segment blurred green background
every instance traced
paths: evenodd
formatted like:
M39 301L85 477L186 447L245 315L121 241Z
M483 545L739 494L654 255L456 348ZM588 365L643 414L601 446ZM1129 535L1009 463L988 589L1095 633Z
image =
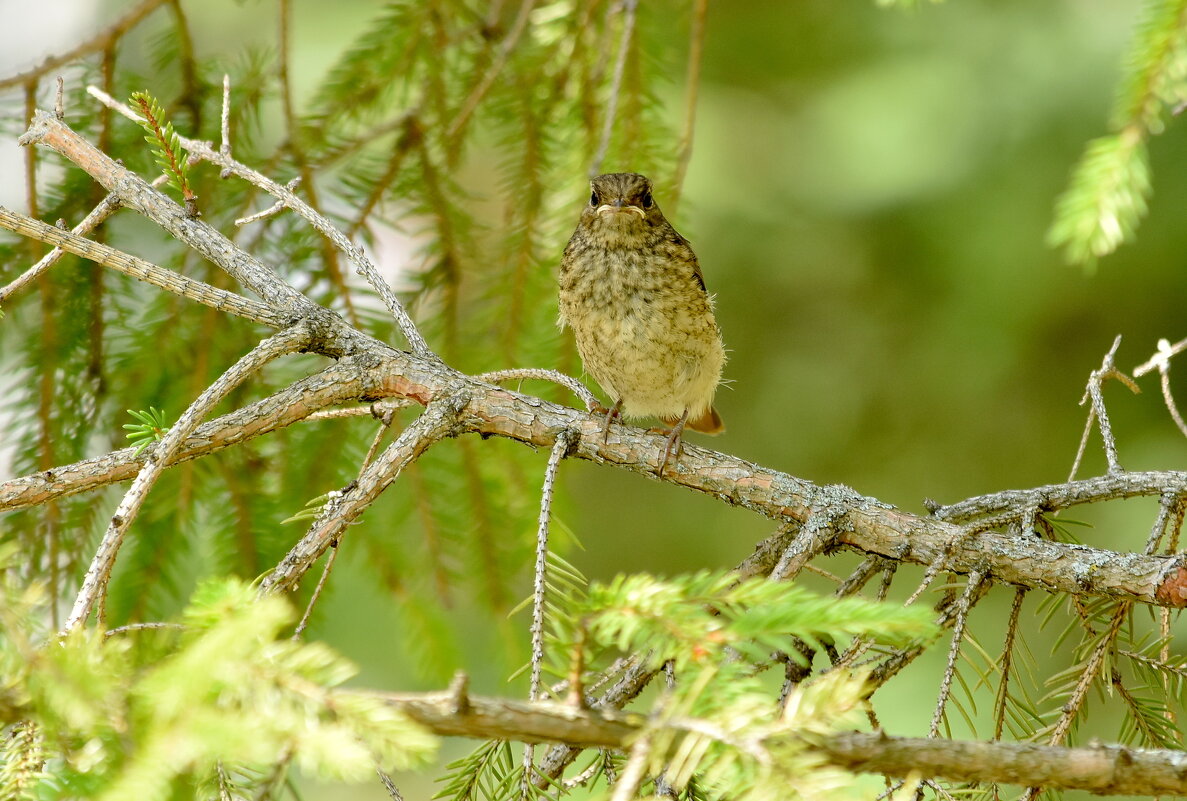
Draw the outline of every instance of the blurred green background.
M725 436L696 441L819 483L839 483L918 513L926 496L945 504L984 492L1064 481L1075 454L1087 411L1078 405L1088 376L1120 333L1119 368L1129 370L1152 354L1157 339L1187 337L1181 299L1187 236L1187 145L1176 123L1151 143L1155 198L1135 241L1090 270L1069 266L1043 242L1055 201L1089 138L1103 134L1137 13L1136 4L1109 0L955 0L909 12L876 8L872 2L730 0L710 4L694 153L675 223L698 253L730 354L718 407L729 426ZM775 527L751 513L620 471L575 461L561 466L565 489L559 519L584 545L565 554L592 579L637 570L666 574L734 565ZM429 616L458 633L435 654L395 649L415 623L397 613L361 555L346 548L312 630L362 665L359 685L437 689L449 664L468 670L479 692L512 693L504 680L526 657L527 618L491 622L465 596ZM1156 378L1146 377L1138 397L1114 382L1105 391L1124 468L1182 469L1187 448L1160 400ZM297 88L308 96L325 69L380 8L373 2L294 3ZM198 52L234 51L242 42L271 42L275 21L270 5L221 2L192 13ZM895 734L925 734L944 657L942 648L914 665L876 705L883 724ZM1080 534L1090 545L1140 551L1154 514L1154 503L1131 501L1076 516L1094 524ZM972 616L973 633L995 654L1011 593L1001 587ZM682 65L664 86L665 116L677 130L683 113ZM379 784L358 788L306 788L306 798L384 798ZM688 11L676 4L667 33L682 54L688 38ZM1099 438L1092 439L1081 475L1104 472ZM431 795L426 779L401 778L406 799ZM819 564L842 575L855 560L841 554ZM573 176L573 220L585 196L584 176ZM904 570L894 592L907 595L920 571ZM1116 739L1115 723L1107 716L1098 737ZM475 449L520 447L492 440ZM954 713L954 733L968 733Z

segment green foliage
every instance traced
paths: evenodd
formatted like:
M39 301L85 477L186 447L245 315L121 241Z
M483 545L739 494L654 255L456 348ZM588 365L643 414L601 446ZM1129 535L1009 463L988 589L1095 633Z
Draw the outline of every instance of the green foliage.
M186 201L191 201L194 196L189 184L187 154L181 145L172 123L164 119L165 113L155 98L147 92L135 92L130 99L130 104L140 113L142 125L148 134L144 140L154 146L154 153L157 163L170 178L170 182L183 196Z
M1114 133L1090 141L1073 172L1071 182L1057 202L1054 220L1047 237L1053 247L1062 247L1070 261L1087 264L1112 252L1121 244L1131 238L1146 210L1151 190L1147 146L1148 137L1162 132L1166 113L1187 100L1187 4L1182 0L1147 0L1142 19L1138 26L1112 117Z
M820 637L838 638L872 635L882 642L896 644L932 636L937 632L927 610L914 608L905 609L855 598L841 599L820 596L797 586L757 579L738 581L729 574L704 572L664 582L644 574L618 576L612 583L592 586L582 616L593 640L627 651L650 651L649 662L656 668L671 659L679 670L704 663L716 663L727 650L756 665L775 652L787 650L793 636L820 650ZM803 657L792 651L791 658L802 661Z
M1151 187L1146 143L1136 129L1128 128L1121 133L1102 137L1090 142L1083 157L1074 171L1071 185L1058 199L1055 218L1047 240L1053 247L1063 247L1071 261L1086 263L1110 253L1132 235L1145 212Z
M124 424L123 428L129 432L125 435L133 444L137 444L136 455L140 454L150 445L160 440L168 428L167 419L163 411L150 406L148 411L128 409L127 413L141 422L134 424Z
M786 583L754 579L739 581L731 574L706 572L664 580L640 573L583 588L584 580L567 566L553 563L551 572L549 662L557 666L574 664L575 652L581 652L587 678L624 653L631 654L648 671L666 670L672 678L640 719L648 721L640 737L651 745L646 775L657 776L688 798L728 798L749 801L796 798L817 799L848 797L853 777L827 766L804 746L813 737L853 724L867 692L863 671L832 671L792 691L782 705L773 703L770 683L761 675L779 653L801 662L805 657L791 645L797 639L818 648L821 642L869 636L886 645L929 641L938 634L927 610L849 599L826 598ZM516 798L523 782L522 768L503 743L490 743L451 765L440 797L461 801ZM602 753L579 772L592 787L622 772Z
M257 599L254 589L235 581L203 584L186 609L180 634L146 631L107 634L93 630L76 630L52 643L43 643L28 624L41 600L36 590L15 590L11 568L4 586L6 603L0 642L5 719L10 725L2 787L9 791L43 798L67 797L105 799L165 799L202 783L257 782L269 766L292 764L311 776L354 781L371 778L376 767L401 769L422 764L435 750L435 740L380 700L336 688L354 674L354 667L322 644L295 642L282 634L294 619L289 606L279 598Z

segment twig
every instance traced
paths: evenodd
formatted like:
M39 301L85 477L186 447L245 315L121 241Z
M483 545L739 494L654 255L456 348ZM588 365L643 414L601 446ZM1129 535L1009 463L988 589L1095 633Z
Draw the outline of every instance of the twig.
M466 399L464 395L453 395L431 403L370 466L365 469L351 487L327 504L310 529L261 583L261 594L292 589L326 548L339 542L351 522L364 512L384 490L397 478L401 471L435 443L455 433L458 423L457 416Z
M1156 352L1145 362L1133 369L1133 374L1135 378L1142 376L1156 368L1161 370L1171 358L1187 349L1187 339L1180 340L1172 345L1164 338L1158 341Z
M1158 340L1155 354L1145 362L1134 369L1134 377L1140 377L1151 370L1157 368L1160 374L1160 381L1164 402L1173 420L1181 432L1187 437L1187 424L1184 420L1178 408L1171 391L1169 374L1171 358L1187 348L1187 338L1171 345L1167 339L1162 338Z
M509 369L487 372L474 376L475 380L496 384L512 380L536 379L553 382L567 388L580 398L590 412L597 411L601 406L596 396L577 379L555 370L535 368L513 368Z
M28 275L39 268L42 272L56 261L55 255L69 252L188 299L276 328L284 325L284 317L267 305L186 277L113 248L78 235L79 229L83 229L93 217L99 220L106 216L98 210L108 206L113 210L119 207L118 201L105 200L71 233L0 207L0 226L27 237L53 245L57 248L0 293L0 299Z
M638 0L622 0L621 7L623 18L623 27L608 99L606 107L606 113L599 145L590 167L590 177L595 176L601 172L603 163L608 151L615 121L628 53L631 47Z
M138 631L167 629L182 630L186 628L183 624L168 622L143 622L124 625L108 630L104 634L105 639L119 634Z
M1158 548L1161 541L1166 534L1168 524L1176 515L1182 504L1182 496L1176 494L1166 493L1160 499L1159 512L1153 525L1143 552L1148 555L1154 553Z
M153 448L146 461L114 513L104 536L88 570L74 605L65 625L65 632L80 627L93 609L100 594L104 592L125 534L138 513L148 493L169 463L179 446L205 416L229 393L257 370L276 358L299 349L308 339L308 333L302 326L281 330L263 341L240 359L201 394Z
M323 590L337 557L339 550L335 543L330 548L325 567L298 623L291 638L295 640L299 640L307 626L312 614L313 609Z
M232 151L230 127L230 99L231 87L229 74L225 73L223 77L223 90L220 120L220 141L219 154L227 159L232 159Z
M263 210L250 215L238 218L234 222L235 225L241 227L274 216L286 208L284 201L278 200L269 207ZM285 184L285 188L291 192L300 184L301 176L296 176Z
M1009 699L1008 685L1011 674L1018 623L1024 599L1028 590L1024 587L1016 587L1007 624L1007 628L1000 661L1001 678L995 697L993 717L994 721L994 740L1000 740L1003 733L1007 704Z
M558 433L547 463L542 490L537 533L533 591L532 619L530 628L531 638L531 663L529 687L529 699L535 701L540 699L540 679L544 656L544 618L546 603L548 539L551 520L551 507L559 464L568 453L576 436L574 432L566 429ZM523 750L523 781L522 794L525 799L529 798L534 769L534 748L530 745Z
M56 247L7 286L0 288L0 304L28 284L36 280L40 275L59 261L67 251ZM109 194L70 232L78 236L84 236L96 228L121 207L116 195ZM160 175L150 184L156 188L167 182L168 176Z
M576 434L567 429L558 433L547 463L541 496L536 545L531 632L531 669L529 689L529 698L534 701L540 699L540 677L543 660L544 611L545 613L548 542L551 519L551 507L559 465L571 448Z
M414 353L425 358L437 359L424 340L393 291L361 248L355 246L324 216L279 183L232 159L224 157L205 142L179 137L182 144L191 155L208 161L262 189L283 201L285 205L307 221L339 250L346 253L358 271L375 289L396 321ZM131 111L95 87L88 87L88 92L101 101L127 116Z
M973 603L973 598L985 576L977 571L968 575L965 590L957 603L956 616L947 661L940 688L936 705L930 725L928 737L938 738L940 725L943 720L947 701L950 695L952 680L955 673L968 615Z
M399 791L390 775L381 769L375 768L380 780L392 801L404 801L403 797Z
M325 313L322 309L280 278L275 271L255 257L239 249L218 231L201 220L190 217L184 208L152 187L141 178L117 163L52 115L38 110L29 129L19 140L21 145L41 144L53 149L83 168L110 192L116 194L123 204L150 218L174 237L186 243L199 253L225 270L278 310L292 312ZM193 154L194 141L182 139L183 145ZM215 153L203 144L209 153Z
M789 521L785 526L799 528L799 532L781 555L779 561L770 573L770 580L791 581L814 558L829 547L835 541L836 533L833 527L836 517L835 511L821 511L811 515L801 528L797 521Z
M1023 490L1007 490L974 497L934 510L934 516L943 521L961 523L993 515L1002 516L984 524L978 523L978 530L1021 521L1028 509L1047 512L1108 500L1181 493L1187 494L1187 471L1151 471L1147 472L1128 472L1101 476Z
M1123 472L1118 460L1116 443L1103 399L1102 386L1105 380L1112 378L1120 381L1137 394L1140 390L1131 378L1116 368L1114 358L1122 340L1119 334L1115 339L1112 346L1102 360L1101 367L1091 373L1081 405L1091 400L1090 422L1093 415L1097 421L1102 436L1109 474L1117 474ZM1078 453L1069 481L1073 479L1080 460Z

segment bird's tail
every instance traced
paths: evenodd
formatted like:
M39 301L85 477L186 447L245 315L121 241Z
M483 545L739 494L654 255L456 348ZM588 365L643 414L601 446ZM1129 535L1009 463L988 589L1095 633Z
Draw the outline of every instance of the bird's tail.
M709 407L706 411L696 418L687 420L686 427L699 432L713 435L721 433L725 430L725 426L720 416L714 408Z

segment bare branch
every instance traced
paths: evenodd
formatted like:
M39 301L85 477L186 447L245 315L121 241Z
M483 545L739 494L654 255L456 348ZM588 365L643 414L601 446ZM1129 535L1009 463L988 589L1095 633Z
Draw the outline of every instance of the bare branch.
M72 253L191 300L276 328L284 324L284 318L267 305L189 278L113 248L77 235L77 231L87 227L92 218L97 218L90 227L106 216L100 209L116 210L120 204L109 196L71 233L0 207L0 226L27 237L53 245L55 249L9 286L0 291L0 298L34 278L50 266L65 252Z
M174 237L188 244L202 255L225 270L279 311L288 312L324 313L325 312L283 281L273 270L258 259L238 248L219 232L201 220L190 217L185 209L113 160L52 115L38 110L29 129L19 140L21 145L41 144L55 150L82 168L125 205L150 218ZM188 151L189 140L183 140Z
M985 742L896 737L884 733L840 732L811 738L805 744L835 766L851 771L905 777L913 772L957 782L995 782L1085 790L1099 794L1140 795L1181 795L1187 792L1187 755L1183 751L1105 746L1070 748L1023 743ZM464 704L458 704L454 692L414 693L376 693L356 691L369 697L378 697L437 735L538 742L554 742L577 748L628 748L646 724L642 716L583 709L556 703L503 700L467 695ZM686 721L694 729L696 721Z
M356 246L327 218L284 186L239 162L222 154L203 141L179 137L182 144L192 156L206 160L221 167L223 171L241 178L271 194L309 223L354 263L357 272L367 280L381 297L403 333L414 353L426 358L436 358L393 291L361 248ZM123 104L117 102L96 87L87 87L90 94L111 107L135 119L134 113ZM194 246L187 238L186 243ZM148 215L159 222L154 215Z
M595 395L577 379L555 370L535 368L513 368L484 373L474 376L475 380L497 384L507 381L530 379L535 379L554 382L570 390L582 400L586 407L587 411L594 411L602 407Z
M152 448L146 461L114 513L98 549L84 578L83 583L65 627L66 632L81 626L92 611L97 600L104 591L126 532L136 517L148 493L184 440L205 416L231 391L264 365L278 357L299 349L308 339L308 332L302 328L290 328L278 332L262 342L239 360L197 398L157 444Z
M971 498L935 509L934 516L941 520L958 523L976 520L978 528L989 528L1001 526L1022 520L1028 508L1049 512L1095 502L1136 497L1161 497L1168 494L1187 494L1187 471L1151 471L1112 474L1023 490L1007 490ZM992 520L981 520L995 515Z
M260 585L262 593L291 590L326 548L339 542L350 523L365 511L384 489L392 483L402 470L433 444L457 432L458 414L466 399L464 395L455 395L430 403L426 409L380 456L374 463L367 467L352 485L329 503L310 529Z
M173 456L171 464L192 460L244 442L308 418L317 410L362 398L374 392L374 379L353 359L343 359L320 372L300 380L271 396L198 427ZM137 454L137 448L129 447L101 456L49 469L0 483L0 513L45 504L61 498L134 478L149 456Z
M1111 378L1119 380L1137 394L1140 390L1132 379L1116 368L1114 358L1121 341L1121 336L1117 335L1110 349L1103 358L1101 367L1090 374L1082 404L1091 399L1090 424L1093 417L1097 420L1102 437L1109 473L1114 474L1122 472L1117 453L1116 443L1103 399L1102 386L1105 380ZM1074 477L1083 449L1082 441L1080 454L1077 455L1069 481Z

